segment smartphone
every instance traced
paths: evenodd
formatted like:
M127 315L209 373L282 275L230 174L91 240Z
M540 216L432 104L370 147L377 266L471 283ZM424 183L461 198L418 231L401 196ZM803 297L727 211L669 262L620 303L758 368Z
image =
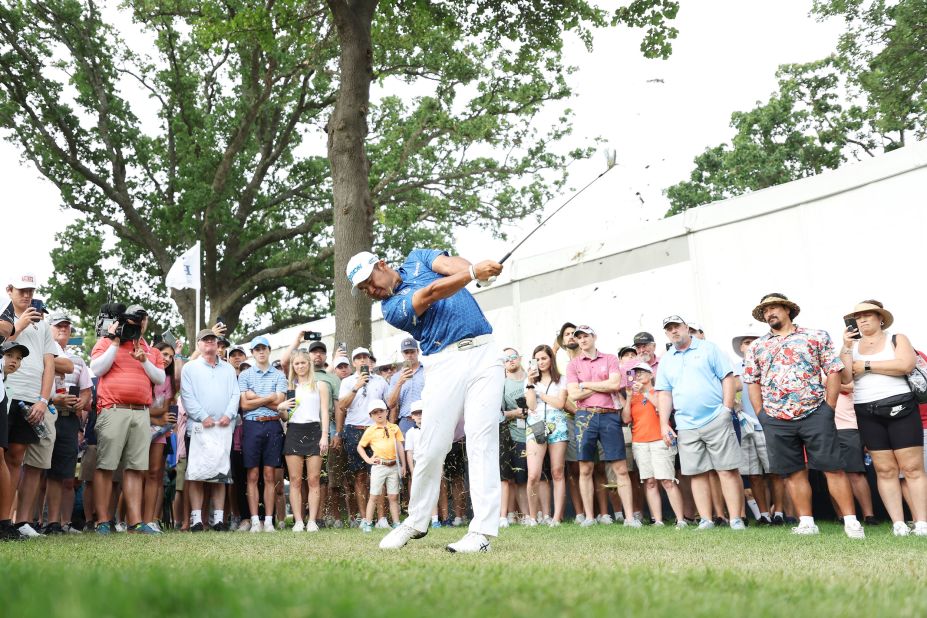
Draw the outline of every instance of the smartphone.
M39 312L40 316L37 318L32 320L33 322L37 322L42 320L41 314L45 313L46 309L43 301L38 299L33 299L31 302L31 307L35 309Z
M71 396L78 397L80 393L80 390L78 385L70 385L68 388L68 394Z
M347 354L347 342L343 341L339 342L338 343L337 348L344 353Z
M322 332L307 331L303 331L303 341L320 341L322 337Z
M161 334L162 340L172 348L176 348L177 340L175 335L169 330L168 330Z
M216 317L216 324L225 324L224 318L220 315Z
M291 399L295 399L295 396L296 392L294 389L290 389L286 391L286 395L285 396L287 400Z
M405 370L406 369L410 369L412 365L411 361L407 360L404 360L402 364L402 368Z
M528 373L534 373L538 371L538 360L533 358L529 360L528 367Z
M366 365L362 365L359 370L361 374L365 374L369 375L370 371L369 367Z
M849 327L856 332L852 339L861 339L861 334L859 331L857 321L855 318L845 318L844 320L845 326Z

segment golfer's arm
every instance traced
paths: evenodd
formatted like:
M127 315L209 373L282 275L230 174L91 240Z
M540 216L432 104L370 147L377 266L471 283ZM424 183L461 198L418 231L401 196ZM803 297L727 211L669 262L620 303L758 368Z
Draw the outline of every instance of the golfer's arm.
M431 269L440 275L449 276L463 272L469 272L470 262L464 258L457 256L442 256L437 257L432 263Z
M412 303L413 309L417 316L421 316L433 304L438 301L452 296L467 285L471 280L468 266L466 269L441 278L415 292L412 297Z

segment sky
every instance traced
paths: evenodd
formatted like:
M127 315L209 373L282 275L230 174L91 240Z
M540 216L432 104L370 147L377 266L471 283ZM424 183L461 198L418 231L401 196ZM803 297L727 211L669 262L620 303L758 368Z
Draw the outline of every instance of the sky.
M581 242L574 234L584 234L582 241L607 237L625 223L659 219L669 206L661 191L688 176L694 157L706 148L728 140L734 134L729 124L731 112L750 109L776 90L775 70L780 64L806 62L822 58L834 51L841 24L834 22L821 23L808 16L811 0L784 0L773 3L754 0L702 0L682 3L675 25L680 30L670 60L646 60L639 51L641 32L624 28L597 32L592 53L576 40L566 46L566 62L579 68L569 79L576 96L568 104L574 111L573 134L564 149L590 145L597 136L617 152L617 166L559 214L520 248L515 257L522 258ZM58 191L30 165L21 163L17 148L4 140L0 144L0 179L6 198L2 209L6 227L15 221L18 234L6 237L7 251L0 269L5 282L21 269L34 272L41 282L47 280L53 270L49 254L55 243L54 236L75 218L71 212L61 210ZM498 259L536 224L533 219L504 228L512 239L508 242L494 240L480 228L457 230L456 251L471 260ZM571 165L568 188L574 190L584 185L606 168L605 157L601 155ZM549 202L544 214L549 214L570 196L568 191ZM558 110L550 110L549 121L555 122Z

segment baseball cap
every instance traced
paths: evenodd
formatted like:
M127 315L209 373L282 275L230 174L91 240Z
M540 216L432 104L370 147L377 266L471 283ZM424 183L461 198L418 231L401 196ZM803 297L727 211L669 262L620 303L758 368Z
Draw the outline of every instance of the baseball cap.
M376 255L370 252L365 251L355 254L349 261L346 268L346 275L352 286L352 295L357 295L357 286L368 279L379 259Z
M327 353L327 346L323 342L319 341L313 341L308 347L308 351L311 352L317 349L321 349L322 351Z
M642 345L651 343L655 343L655 339L651 333L643 331L636 334L633 339L633 346Z
M0 353L5 354L15 349L20 350L23 358L29 355L29 349L25 345L14 340L9 340L3 342L0 346Z
M253 350L257 347L261 345L265 346L270 348L270 343L268 339L264 336L258 336L253 338L250 344L250 349Z
M65 322L73 323L72 318L65 312L61 311L57 311L50 314L49 319L49 323L52 325L56 325Z
M628 352L633 352L636 356L637 352L637 349L633 346L625 346L621 348L620 348L618 352L618 357L621 358L624 354Z
M410 414L413 414L417 412L421 413L423 410L423 400L417 400L411 404L410 409Z
M368 349L363 347L357 347L352 351L351 355L351 359L355 359L358 355L365 354L372 358L372 355Z
M633 370L641 370L646 371L652 374L653 370L651 366L647 363L642 361L638 363L631 368Z
M211 329L201 329L197 334L196 341L198 342L208 337L215 337L218 342L218 338L215 334Z
M409 337L402 340L401 345L401 351L404 352L408 350L418 350L418 345L417 341L413 338Z
M130 316L135 316L138 318L142 318L147 316L148 314L144 307L140 305L136 304L128 307L125 311L125 315Z
M350 360L343 356L338 356L334 361L334 367L338 367L344 364L350 364Z
M247 353L244 347L240 344L236 344L231 346L228 350L229 357L234 352L239 352L247 356Z
M385 402L381 399L373 399L368 405L368 415L376 410L387 410L388 408Z
M702 332L702 329L698 323L693 322L689 322L688 325L690 329L695 331L698 332Z
M671 315L663 319L662 325L665 329L668 324L686 324L684 319L677 315Z
M36 277L33 273L25 272L15 276L10 280L9 285L17 289L34 289L38 286Z
M595 336L596 334L594 330L591 326L585 325L580 325L575 328L574 332L574 336L581 333L585 333L591 336Z

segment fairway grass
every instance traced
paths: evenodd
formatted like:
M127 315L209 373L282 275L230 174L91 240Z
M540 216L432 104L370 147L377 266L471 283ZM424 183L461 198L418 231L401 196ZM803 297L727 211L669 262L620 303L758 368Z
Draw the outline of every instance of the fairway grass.
M157 538L122 534L104 538L91 534L0 544L0 614L13 617L148 616L449 616L812 616L927 616L927 538L894 538L888 525L868 529L866 541L849 540L838 525L824 524L818 537L793 537L786 528L751 528L739 534L725 528L708 531L603 526L585 529L569 524L556 529L514 527L503 531L487 555L453 555L443 547L463 535L462 529L438 529L398 552L381 552L376 546L386 531L324 530L315 534L169 533Z

